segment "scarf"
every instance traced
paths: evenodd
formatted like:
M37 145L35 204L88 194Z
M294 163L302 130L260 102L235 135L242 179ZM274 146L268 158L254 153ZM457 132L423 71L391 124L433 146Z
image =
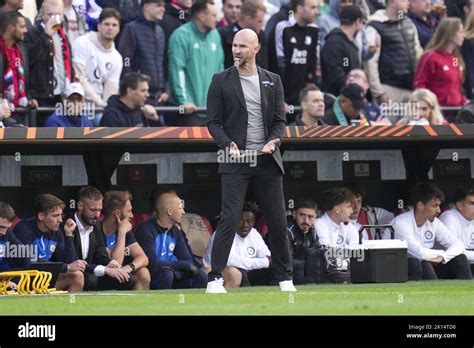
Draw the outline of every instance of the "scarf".
M348 125L347 119L340 105L340 97L337 97L333 105L333 110L338 121L339 125L346 126ZM361 114L360 119L360 125L370 126L370 122L368 120L365 116Z
M66 74L66 76L72 83L72 66L71 62L72 62L70 49L66 34L65 33L61 25L58 29L58 34L60 38L63 56L64 66Z
M26 88L24 72L23 63L19 47L17 43L14 44L12 48L9 48L0 36L0 47L4 62L5 67L3 72L2 87L3 97L8 100L8 103L16 107L23 106L23 107L27 106L28 102L26 95ZM12 62L16 62L13 65Z

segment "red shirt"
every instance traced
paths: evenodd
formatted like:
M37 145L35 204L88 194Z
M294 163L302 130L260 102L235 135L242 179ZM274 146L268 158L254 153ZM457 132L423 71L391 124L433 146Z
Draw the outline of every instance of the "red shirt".
M467 102L467 98L463 95L461 90L462 82L460 65L457 57L453 54L442 51L432 51L422 55L417 65L414 81L413 85L415 89L423 88L428 89L436 95L441 106L462 106Z

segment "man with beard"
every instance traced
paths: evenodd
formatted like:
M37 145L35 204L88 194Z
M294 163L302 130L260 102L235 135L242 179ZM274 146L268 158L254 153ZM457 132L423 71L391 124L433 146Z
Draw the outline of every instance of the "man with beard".
M223 283L222 272L226 267L233 241L241 216L248 185L252 182L255 186L258 198L262 208L264 217L268 225L270 240L272 247L272 267L274 274L274 282L279 284L281 291L296 291L292 279L292 271L285 216L286 212L283 191L283 177L284 171L281 153L278 146L281 141L286 124L283 87L279 76L257 66L256 55L259 51L258 36L253 30L247 28L240 31L234 37L233 46L234 66L214 76L207 96L208 129L222 152L228 153L227 157L220 161L219 171L222 182L222 199L221 218L218 224L212 250L212 258L207 293L226 293ZM243 157L241 150L245 150Z
M59 290L66 290L70 292L77 292L82 291L84 283L84 277L82 272L84 268L82 262L78 260L74 247L73 240L73 233L76 226L75 222L70 218L62 225L63 220L62 216L65 203L55 196L48 194L41 194L34 199L34 217L22 220L15 227L13 232L22 244L30 245L36 251L35 255L31 255L30 261L41 262L63 262L62 269L55 286Z
M440 278L449 279L471 279L472 275L467 257L464 253L465 249L463 242L456 237L456 233L450 230L442 221L437 218L440 212L440 205L444 198L443 192L436 186L430 183L419 183L413 189L412 193L413 211L406 212L396 217L392 223L397 239L405 240L408 245L408 280L432 280Z
M103 197L100 191L93 187L83 187L79 192L77 203L77 210L74 216L77 227L74 232L74 243L76 252L81 263L81 271L84 272L84 290L131 290L134 285L134 281L130 279L130 275L126 270L122 269L120 264L116 260L111 260L107 251L104 237L102 229L98 224L103 205Z

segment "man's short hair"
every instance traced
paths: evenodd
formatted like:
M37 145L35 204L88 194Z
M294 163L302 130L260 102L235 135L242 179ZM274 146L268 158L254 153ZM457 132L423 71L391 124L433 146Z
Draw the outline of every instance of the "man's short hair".
M120 210L124 208L127 201L132 200L132 196L130 192L126 191L107 191L105 195L103 203L103 211L105 218L111 215L113 211L118 209Z
M305 0L291 0L291 4L292 10L296 12L298 6L304 6L305 2Z
M91 186L87 186L80 189L78 195L78 201L82 201L83 202L87 199L97 201L103 200L103 196L101 192L96 188Z
M469 196L473 195L474 197L474 186L470 186L468 187L459 187L456 191L454 197L454 202L460 202L464 200Z
M320 89L315 85L311 85L306 87L305 87L300 91L299 96L299 101L300 105L304 100L305 102L309 93L309 92L316 91L320 91Z
M105 20L109 18L114 18L121 22L121 15L119 11L113 8L107 7L109 8L104 8L101 12L101 13L99 17L99 24L101 23Z
M14 26L16 25L19 18L24 18L24 17L20 12L16 11L8 11L0 14L0 34L4 34L8 28L8 27L12 25Z
M309 198L299 198L301 199L297 199L295 203L294 210L295 212L299 210L300 209L315 209L313 210L317 211L317 204L313 199Z
M246 201L244 203L242 212L249 212L253 213L254 217L256 218L259 212L259 209L256 203L254 202Z
M48 213L59 208L64 211L65 204L62 200L55 196L50 194L41 194L36 196L34 200L33 209L36 218L39 213L49 214Z
M134 90L138 88L139 83L144 82L148 82L150 81L150 77L146 75L140 73L134 72L130 72L123 75L120 81L120 96L125 96L128 88Z
M142 0L141 3L141 8L143 8L145 4L152 3L164 4L165 1L163 0Z
M207 11L208 7L208 4L213 4L215 3L211 0L196 0L191 7L190 12L190 17L194 19L199 13Z
M149 203L151 211L154 211L155 209L156 204L160 196L166 193L172 194L176 194L176 190L173 187L165 185L160 185L162 186L156 186L151 192L149 196Z
M346 187L338 186L340 187L333 187L328 189L323 193L322 198L323 207L326 211L330 211L336 206L341 204L345 202L352 202L355 197L353 192Z
M366 194L366 193L360 186L355 183L350 183L343 185L353 192L356 198L358 197L365 198Z
M8 203L0 202L0 218L6 219L8 221L12 223L16 215L14 210Z
M445 197L444 193L435 185L431 183L423 182L424 183L419 183L413 188L412 193L412 202L415 207L418 202L423 202L421 203L426 204L433 199L437 197L440 201L444 201Z
M240 9L240 18L242 19L245 17L249 16L254 19L257 15L258 11L263 11L265 14L266 10L265 6L260 3L255 2L248 0L243 3L243 4Z

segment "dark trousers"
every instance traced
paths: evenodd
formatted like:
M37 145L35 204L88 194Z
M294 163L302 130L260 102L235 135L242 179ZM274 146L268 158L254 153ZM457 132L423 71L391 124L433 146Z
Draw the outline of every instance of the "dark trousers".
M112 290L133 290L136 282L136 278L132 273L130 276L130 280L125 283L121 283L115 278L110 277L106 275L101 277L97 277L92 273L85 272L84 275L84 291L89 291Z
M261 286L270 285L271 281L273 277L272 270L269 268L257 269L248 271L243 269L238 268L242 275L242 280L240 286L242 287L257 286Z
M156 270L150 270L151 276L152 276L151 283L151 289L173 289L196 288L205 288L207 281L207 274L201 269L194 275L187 272L175 271L168 267L164 267Z
M408 259L408 279L413 281L422 280L452 279L472 279L472 275L469 263L465 254L460 254L445 264L440 264L434 265L428 261L411 258Z
M292 268L291 264L286 223L286 212L283 191L283 177L281 172L272 156L268 155L259 155L257 161L257 165L253 167L248 164L242 164L236 173L230 174L222 174L222 205L219 224L218 224L212 250L212 270L209 276L209 281L219 276L226 266L235 235L241 220L243 205L249 183L253 182L259 203L269 229L272 257L272 267L274 274L274 280L278 282L292 279Z

